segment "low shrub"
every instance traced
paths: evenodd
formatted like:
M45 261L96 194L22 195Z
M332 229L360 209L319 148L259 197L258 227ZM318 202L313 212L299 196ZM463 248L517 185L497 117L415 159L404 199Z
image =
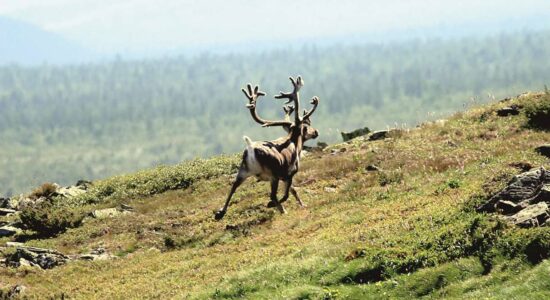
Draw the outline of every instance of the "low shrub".
M170 190L186 188L198 180L203 179L207 179L223 175L229 175L236 172L239 165L240 159L240 155L224 155L208 159L197 159L190 161L183 162L173 166L162 166L137 172L133 174L117 176L108 179L95 182L88 192L70 200L76 206L85 204L98 203L103 203L107 201L114 201L136 197L147 196L161 193Z
M85 215L82 211L74 208L62 207L55 206L52 202L46 201L34 206L25 208L21 213L20 219L26 229L29 229L34 231L41 236L53 236L63 232L67 229L76 227L80 225Z
M45 183L31 192L28 197L32 199L37 199L43 197L50 198L54 196L56 192L58 186L56 184L52 183Z
M550 94L545 94L544 96L534 101L528 102L524 108L525 114L527 118L527 124L529 127L541 130L550 130Z

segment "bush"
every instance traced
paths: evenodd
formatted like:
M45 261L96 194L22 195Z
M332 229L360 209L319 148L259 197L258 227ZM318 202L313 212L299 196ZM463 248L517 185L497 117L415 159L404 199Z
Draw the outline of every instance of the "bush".
M52 236L65 231L67 229L76 227L81 224L84 217L84 213L74 208L62 207L57 207L48 201L46 201L33 207L29 207L23 210L20 216L20 218L25 228L32 230L42 236Z
M54 196L56 192L58 186L56 184L52 183L44 183L39 187L34 190L29 194L29 198L33 199L37 199L43 197L50 198Z
M525 107L525 114L528 120L527 123L529 127L542 130L550 130L550 95L546 93L543 97L527 104Z

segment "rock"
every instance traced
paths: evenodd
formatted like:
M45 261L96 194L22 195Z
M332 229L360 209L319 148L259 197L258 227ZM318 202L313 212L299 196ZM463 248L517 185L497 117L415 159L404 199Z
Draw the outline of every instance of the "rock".
M67 197L65 198L70 198L75 197L82 194L87 192L86 191L87 187L79 186L71 186L67 187L61 187L56 190L56 193L60 196Z
M545 184L541 189L538 194L533 200L532 202L545 202L550 203L550 184Z
M5 208L0 208L0 216L4 216L10 214L12 214L16 212L16 210Z
M375 165L369 165L364 169L367 171L373 172L378 171L380 171L380 168Z
M513 162L515 163L510 163L509 166L516 168L524 172L526 172L532 169L533 169L534 166L531 164L527 162Z
M387 130L382 130L380 131L376 131L371 134L368 139L370 141L374 141L384 139L387 137L388 137L389 131Z
M10 199L11 198L6 198L0 197L0 208L11 208L9 207Z
M334 193L336 192L336 188L330 187L325 187L324 190L325 192L330 193Z
M515 213L522 209L522 207L512 201L500 200L495 205L496 210L501 212L506 215Z
M496 112L498 116L500 116L505 117L503 116L518 115L520 112L519 107L516 105L512 105L512 106L499 109Z
M43 202L45 198L41 197L41 198L35 200L30 198L23 198L19 200L16 204L16 205L15 209L20 211L25 209L29 207L33 207L36 203L39 199L40 200L39 203Z
M539 226L545 223L548 218L550 217L548 204L544 202L539 202L539 203L531 205L512 216L507 218L514 223L514 224L524 228Z
M349 132L341 132L341 135L344 142L348 141L357 137L363 136L368 134L372 131L367 127L365 127Z
M84 190L89 190L87 189L93 185L94 184L90 181L84 180L78 180L75 186L80 188Z
M94 210L91 214L92 217L99 219L109 218L114 217L120 215L127 214L131 213L131 211L126 209L118 208L105 208L107 209L102 209Z
M10 263L10 266L15 267L39 267L40 269L40 266L24 258L19 258L18 262L14 263Z
M106 252L105 248L99 247L89 252L91 253L79 255L77 258L83 260L89 260L93 261L98 260L107 260L116 257Z
M388 138L391 133L397 132L400 130L398 129L391 129L389 130L384 130L376 131L370 134L368 138L369 141L373 141L380 140Z
M24 243L16 242L6 242L6 247L20 247L24 246Z
M517 203L524 200L533 200L538 194L547 180L550 179L545 169L541 167L541 168L529 171L516 176L512 179L508 186L493 196L484 204L477 209L480 211L493 212L495 209L495 204L501 200Z
M328 144L323 142L319 142L316 144L318 145L313 147L305 145L304 144L302 152L304 150L305 150L309 152L318 152L323 151L327 146L328 148Z
M328 147L329 145L327 143L323 142L317 142L317 147L321 149L322 150Z
M21 232L22 230L18 228L11 226L2 226L4 227L0 227L0 237L12 236L13 235Z
M543 156L550 158L550 144L545 144L540 146L535 149L536 152Z
M50 269L57 266L65 264L69 259L68 257L54 250L34 247L18 246L16 250L15 254L10 257L8 264L15 267L24 266L38 266L43 269Z
M26 287L22 285L16 285L12 287L8 292L5 299L14 299L19 298L21 294L23 294L26 289Z
M121 204L121 209L124 210L128 211L132 211L135 209L129 205L125 204Z

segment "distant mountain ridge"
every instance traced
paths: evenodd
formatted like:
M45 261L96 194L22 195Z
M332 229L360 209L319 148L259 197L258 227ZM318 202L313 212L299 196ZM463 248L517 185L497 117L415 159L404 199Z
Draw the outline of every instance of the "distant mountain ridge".
M34 25L21 21L12 19L4 16L0 16L0 65L14 63L25 65L33 65L45 63L52 64L78 63L88 61L98 57L98 54L58 35L54 33L46 31Z

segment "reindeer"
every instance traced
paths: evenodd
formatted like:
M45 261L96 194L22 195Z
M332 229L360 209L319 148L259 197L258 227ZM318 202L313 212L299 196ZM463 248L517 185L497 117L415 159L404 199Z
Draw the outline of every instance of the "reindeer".
M255 176L260 180L271 181L271 195L267 207L276 207L282 213L287 213L282 205L288 198L290 192L295 197L301 207L305 207L292 184L293 177L298 172L300 156L304 141L317 138L319 132L311 126L310 118L319 104L318 96L313 97L310 102L314 106L309 110L304 110L303 115L298 114L300 110L299 90L305 85L300 75L296 79L289 77L293 87L293 91L289 93L281 93L273 98L280 99L288 99L283 106L285 113L285 119L278 121L270 121L260 118L256 111L257 99L267 94L261 91L257 85L253 89L251 84L247 84L247 90L242 90L249 102L247 106L253 119L264 127L270 127L281 126L287 132L287 136L272 141L254 142L248 136L243 137L246 145L238 173L223 207L215 213L215 219L220 220L224 217L232 197L236 190L248 177ZM285 185L284 195L280 200L276 199L279 181L283 181ZM291 122L291 116L294 112L294 120ZM290 103L294 105L286 105Z

